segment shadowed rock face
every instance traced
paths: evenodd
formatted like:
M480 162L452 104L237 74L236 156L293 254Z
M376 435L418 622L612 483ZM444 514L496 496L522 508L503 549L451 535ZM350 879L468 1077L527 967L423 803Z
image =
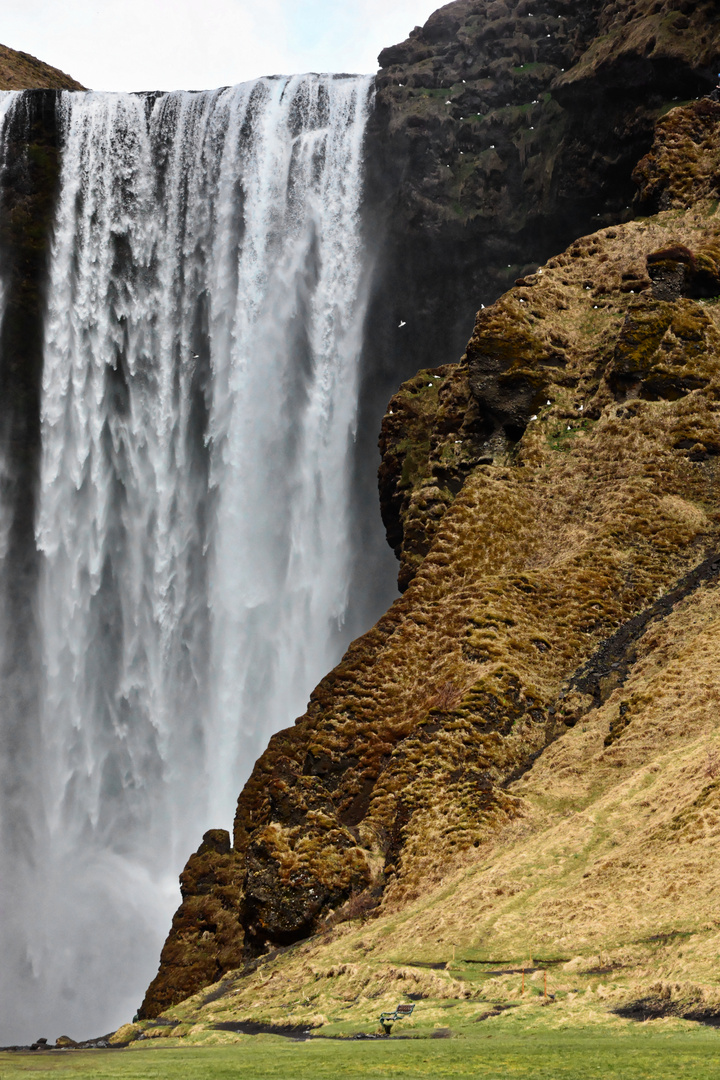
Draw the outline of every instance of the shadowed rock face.
M591 709L606 701L632 675L643 636L720 575L720 333L720 277L712 298L694 292L698 267L711 271L720 229L715 203L706 197L687 209L601 229L576 241L481 312L461 363L422 371L394 394L382 426L381 500L390 542L400 557L404 594L315 689L305 716L272 738L239 798L232 849L212 854L218 875L237 865L240 881L223 895L247 964L262 950L280 947L359 910L393 911L425 892L464 852L481 847L526 811L514 783ZM191 969L198 945L190 910L180 909L142 1011L149 1017L203 986ZM661 162L666 186L685 161L678 132L703 127L708 145L720 134L720 115L699 102L670 113L640 171L646 184L656 183L653 162ZM666 261L689 269L671 300L659 295L653 268ZM618 740L640 705L633 700L621 709L611 738Z
M381 52L376 106L368 136L368 194L379 235L384 237L369 320L367 412L376 418L397 386L397 372L408 378L421 368L455 361L465 347L479 303L490 304L520 277L583 234L630 218L635 189L631 169L650 147L657 118L674 102L705 94L714 84L720 47L720 11L709 0L459 0L439 9L404 42Z

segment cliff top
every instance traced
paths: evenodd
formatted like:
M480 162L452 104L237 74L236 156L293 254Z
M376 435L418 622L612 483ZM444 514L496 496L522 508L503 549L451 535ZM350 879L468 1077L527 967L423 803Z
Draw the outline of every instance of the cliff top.
M26 53L15 50L0 44L0 90L49 89L83 90L84 86L60 70L49 65Z

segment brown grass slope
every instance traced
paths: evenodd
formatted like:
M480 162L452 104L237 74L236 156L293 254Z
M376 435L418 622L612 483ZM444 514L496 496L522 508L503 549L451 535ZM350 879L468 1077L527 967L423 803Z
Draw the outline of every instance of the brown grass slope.
M404 594L315 691L305 716L272 739L239 799L233 847L207 843L184 872L182 904L142 1011L151 1018L224 974L226 980L205 1007L213 1014L279 1017L291 1001L316 1001L324 1019L346 999L361 1009L423 981L412 961L448 961L452 943L480 958L530 963L538 955L572 962L555 976L558 992L597 991L596 967L612 977L600 996L674 1002L679 1011L715 1000L717 982L708 951L717 937L715 836L720 824L718 625L717 587L720 565L720 227L713 169L698 201L682 185L688 142L714 153L720 131L720 105L705 101L670 112L638 179L676 208L583 238L481 313L461 364L419 374L395 395L383 425L382 503L391 541L400 554ZM430 999L503 1000L517 991L515 975L472 979L467 968L417 992ZM323 963L334 971L319 998L307 990ZM200 996L187 1003L187 1017L209 1021Z
M0 90L49 89L83 90L85 87L61 71L37 59L29 54L0 45Z

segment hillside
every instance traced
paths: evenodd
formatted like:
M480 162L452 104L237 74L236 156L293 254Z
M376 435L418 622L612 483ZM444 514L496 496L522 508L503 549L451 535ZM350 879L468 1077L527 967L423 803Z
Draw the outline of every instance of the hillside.
M720 823L720 772L717 580L720 573L720 329L719 104L704 100L672 110L658 124L654 146L634 172L645 217L584 236L481 312L461 363L421 372L393 397L383 424L381 493L389 540L399 556L404 594L315 691L306 715L272 739L239 799L233 846L222 831L211 832L182 875L183 899L138 1024L120 1031L118 1040L144 1035L230 1038L215 1027L247 1020L321 1026L366 1024L408 992L423 999L423 1023L483 1016L520 1002L536 1008L542 968L548 969L559 1021L592 1014L714 1016L720 1012L720 984L712 963L718 940L716 836ZM529 969L526 999L519 985L521 967Z
M26 53L0 45L0 90L49 89L84 90L83 86L66 74Z

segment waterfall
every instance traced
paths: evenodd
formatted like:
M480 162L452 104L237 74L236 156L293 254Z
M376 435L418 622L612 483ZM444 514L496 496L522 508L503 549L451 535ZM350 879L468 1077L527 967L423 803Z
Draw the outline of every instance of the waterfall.
M41 409L42 445L35 531L40 567L36 607L43 676L35 766L42 788L33 851L25 854L33 885L22 922L16 970L4 970L2 1042L68 1033L76 1038L99 1034L131 1017L157 967L160 947L178 899L176 874L208 826L231 827L235 799L270 734L304 712L309 692L344 649L350 549L349 482L367 276L361 239L362 147L373 79L349 75L268 78L212 92L131 95L63 92L58 98L62 162L48 282Z

